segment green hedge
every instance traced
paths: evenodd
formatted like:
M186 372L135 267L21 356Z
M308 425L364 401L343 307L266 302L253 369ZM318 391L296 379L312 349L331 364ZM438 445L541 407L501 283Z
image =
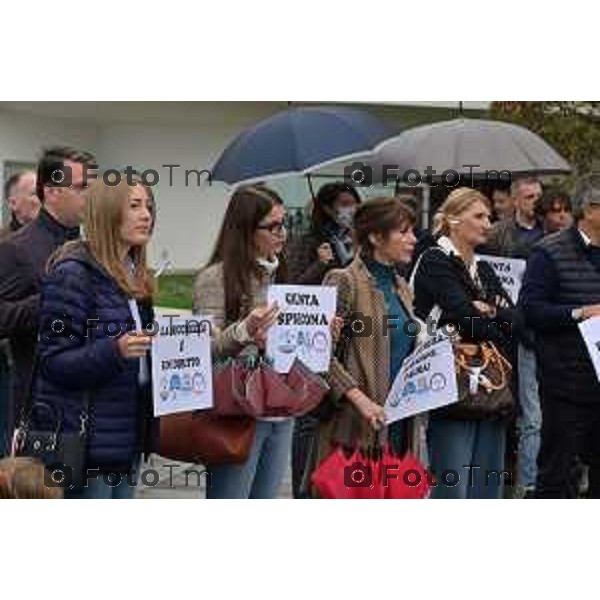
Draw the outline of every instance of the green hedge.
M159 277L157 288L157 293L154 302L156 306L189 310L192 308L192 294L194 278L194 274L172 274Z

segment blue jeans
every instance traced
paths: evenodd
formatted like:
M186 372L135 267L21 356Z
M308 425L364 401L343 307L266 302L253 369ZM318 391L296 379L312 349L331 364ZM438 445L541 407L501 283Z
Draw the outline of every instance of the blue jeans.
M129 485L126 474L121 474L120 481L112 474L104 474L92 471L92 475L97 478L90 477L88 481L88 485L82 489L72 490L65 490L64 499L97 499L101 500L118 499L134 499L137 487ZM131 469L135 470L135 477L130 476L130 481L139 482L140 474L140 461Z
M293 425L293 418L280 421L257 421L255 438L248 459L245 463L237 465L233 464L214 466L209 466L210 477L207 488L207 499L273 499L277 497L283 476L288 465L290 455Z
M517 484L526 488L534 488L537 475L537 459L540 447L542 418L536 370L536 360L534 352L519 344L518 351L518 378L520 413L517 423L518 437Z
M500 473L504 468L504 457L506 445L507 424L500 421L466 421L432 418L429 424L428 439L430 454L430 469L438 484L432 488L432 499L501 499L503 494L503 478Z

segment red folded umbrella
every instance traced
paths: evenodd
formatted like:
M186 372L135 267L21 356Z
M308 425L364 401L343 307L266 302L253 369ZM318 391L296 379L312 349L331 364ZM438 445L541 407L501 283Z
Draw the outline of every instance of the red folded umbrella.
M382 462L387 472L385 476L381 475L384 480L385 499L424 499L429 497L430 491L430 484L427 478L427 473L423 464L413 454L408 454L401 459L396 456L386 449Z
M341 448L337 448L320 463L312 475L311 481L317 490L321 498L328 499L383 499L385 491L382 486L381 473L381 461L375 461L356 452L347 458Z
M354 491L355 488L344 486L344 470L348 465L348 459L344 454L341 448L337 448L320 463L311 476L311 481L317 490L320 497L324 499L350 499L355 498ZM357 456L353 454L353 459Z

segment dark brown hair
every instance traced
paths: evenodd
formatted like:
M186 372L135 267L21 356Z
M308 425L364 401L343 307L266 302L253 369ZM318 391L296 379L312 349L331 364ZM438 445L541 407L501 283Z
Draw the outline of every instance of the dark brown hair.
M64 165L65 160L86 165L90 167L95 166L96 160L93 154L89 152L67 147L53 147L44 150L39 160L37 168L36 193L41 202L44 203L44 187L53 182L52 175L59 165Z
M541 199L536 207L536 212L538 216L544 218L549 213L553 211L555 206L566 209L568 212L572 212L572 203L569 194L562 190L557 188L551 189L545 191Z
M361 199L357 191L352 185L341 182L327 183L321 187L313 201L313 205L311 219L311 226L313 233L321 234L324 226L333 219L328 213L326 209L332 209L334 203L341 194L348 193L356 200L357 205L361 204Z
M279 195L265 186L257 185L239 188L233 195L227 208L214 250L207 266L222 263L225 295L225 317L227 324L239 320L242 316L243 301L250 293L251 279L252 275L258 276L259 272L255 254L254 235L260 222L268 215L275 206L284 204ZM280 264L276 276L276 282L284 282L288 276L284 256L279 256Z
M397 197L391 198L378 198L370 200L360 205L356 212L354 220L354 233L356 245L360 248L361 253L368 257L372 257L373 247L369 239L370 234L382 234L385 238L394 230L413 227L416 221L414 212L403 200Z

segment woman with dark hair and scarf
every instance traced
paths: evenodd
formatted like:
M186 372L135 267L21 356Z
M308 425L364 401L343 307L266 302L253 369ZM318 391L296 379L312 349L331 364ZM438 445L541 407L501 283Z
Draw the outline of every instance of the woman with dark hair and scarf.
M298 285L309 284L320 284L328 271L334 268L342 268L351 262L353 255L352 224L354 213L361 200L356 190L350 185L339 182L323 185L313 202L310 230L289 246L289 266L290 282Z

